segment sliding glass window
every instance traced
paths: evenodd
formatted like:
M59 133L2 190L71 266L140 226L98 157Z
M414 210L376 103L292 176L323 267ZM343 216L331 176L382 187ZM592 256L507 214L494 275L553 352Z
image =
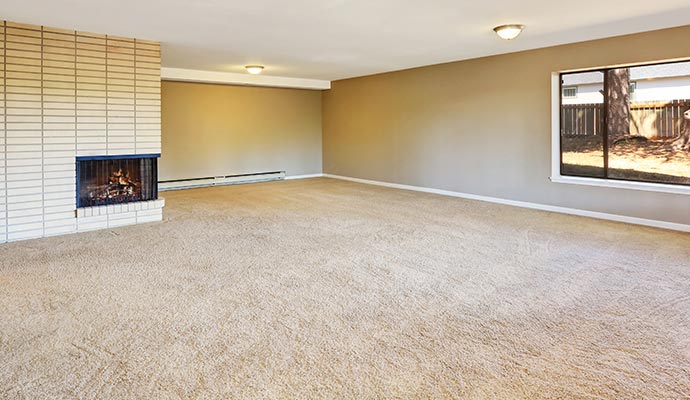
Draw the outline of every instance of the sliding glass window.
M561 74L560 129L561 175L594 178L670 184L690 185L690 62L670 62L658 64L615 68Z

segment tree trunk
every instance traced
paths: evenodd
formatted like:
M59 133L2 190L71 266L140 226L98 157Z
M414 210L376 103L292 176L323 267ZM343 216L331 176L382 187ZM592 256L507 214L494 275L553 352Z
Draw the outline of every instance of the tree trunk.
M630 131L630 72L629 68L612 69L607 71L607 79L608 83L607 90L607 125L609 137L621 135L628 135Z
M675 150L690 150L690 108L684 112L683 128L680 137L673 141L672 145Z

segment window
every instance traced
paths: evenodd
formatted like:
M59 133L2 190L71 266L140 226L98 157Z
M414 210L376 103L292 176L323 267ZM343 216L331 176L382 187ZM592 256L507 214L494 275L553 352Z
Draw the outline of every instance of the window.
M576 98L578 92L577 87L564 87L563 90L563 97L566 98Z
M560 104L560 176L681 185L690 186L690 62L671 62L659 64L611 68L581 72L560 74L561 99ZM571 89L575 89L576 98L572 97Z

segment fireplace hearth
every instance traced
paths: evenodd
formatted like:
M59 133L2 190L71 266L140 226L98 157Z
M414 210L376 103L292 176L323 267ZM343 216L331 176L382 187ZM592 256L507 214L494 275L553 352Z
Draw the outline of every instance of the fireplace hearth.
M77 157L76 171L77 175L77 207L82 208L154 200L158 199L157 178L157 159L160 154L145 154L147 155L102 156Z

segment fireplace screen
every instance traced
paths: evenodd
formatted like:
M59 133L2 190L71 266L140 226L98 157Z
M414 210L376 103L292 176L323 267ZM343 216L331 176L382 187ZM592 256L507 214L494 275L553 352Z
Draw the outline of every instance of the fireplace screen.
M145 156L83 157L77 157L77 207L88 207L150 200L154 200L158 198L157 181L157 155L153 156Z

